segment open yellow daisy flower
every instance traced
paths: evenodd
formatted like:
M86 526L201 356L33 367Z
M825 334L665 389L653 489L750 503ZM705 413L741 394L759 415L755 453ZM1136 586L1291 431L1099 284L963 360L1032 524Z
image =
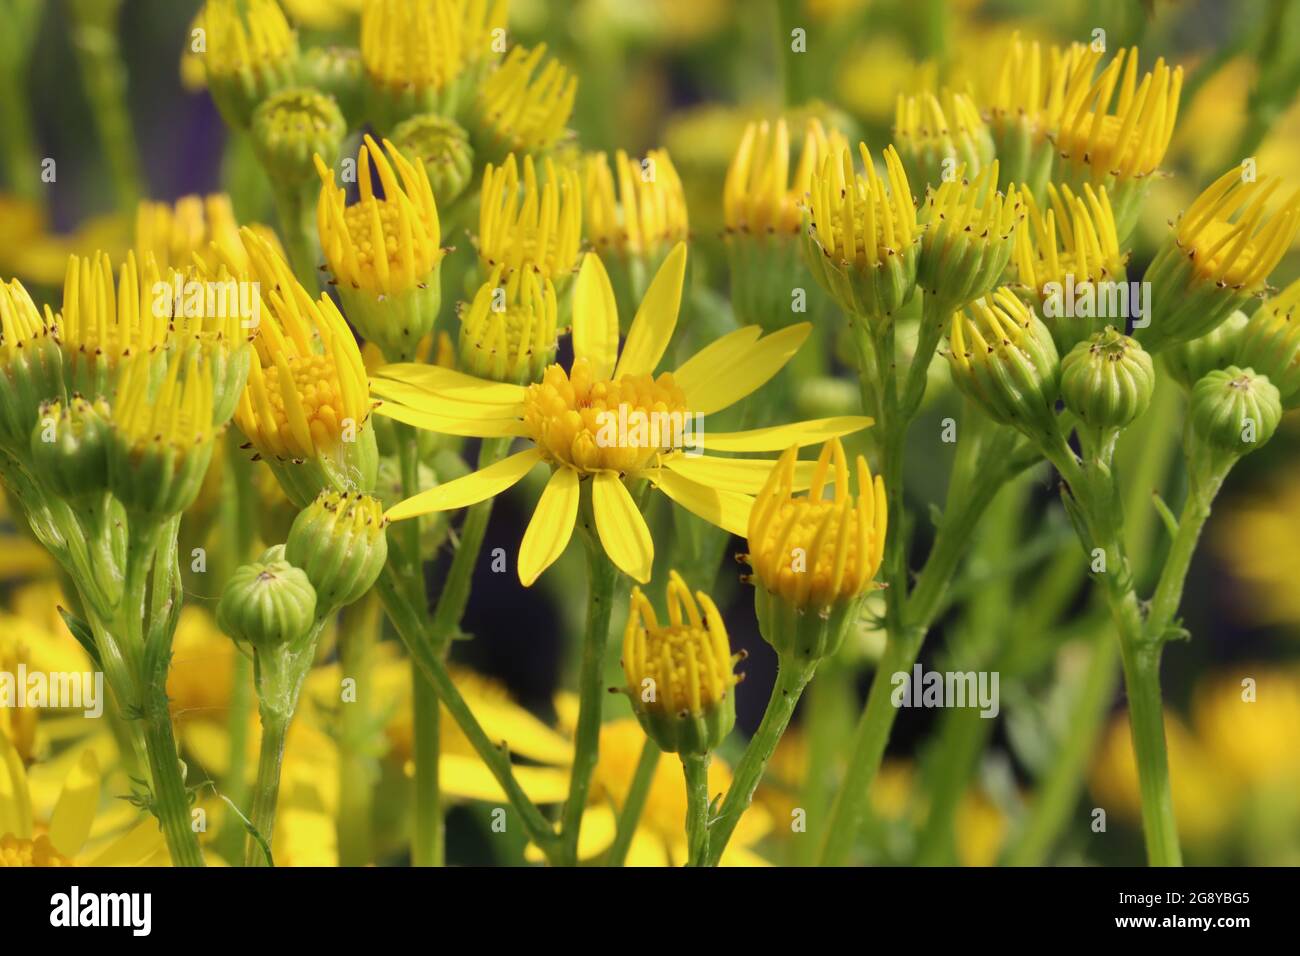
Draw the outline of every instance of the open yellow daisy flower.
M704 450L726 452L771 451L817 443L867 427L871 419L849 416L729 433L703 433L703 417L738 403L776 375L807 338L811 326L805 322L764 337L756 326L741 327L711 344L673 372L654 375L676 328L686 265L685 244L675 246L649 287L620 352L617 309L609 277L596 254L586 255L574 289L573 367L548 366L540 383L528 386L492 382L434 366L400 363L383 368L371 382L372 393L384 400L379 413L417 427L465 437L521 437L532 446L478 471L408 498L387 512L394 521L467 506L504 492L545 461L553 471L523 538L517 573L527 587L562 554L576 525L582 480L591 480L590 499L597 534L612 563L636 580L649 581L654 542L626 482L644 479L687 510L732 533L745 534L753 494L761 488L773 462L709 456ZM812 462L798 469L797 480L811 479Z

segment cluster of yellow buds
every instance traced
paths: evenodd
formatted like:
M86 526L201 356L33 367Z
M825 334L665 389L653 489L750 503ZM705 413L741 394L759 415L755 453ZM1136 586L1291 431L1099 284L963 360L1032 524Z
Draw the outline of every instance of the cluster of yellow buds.
M197 43L201 37L204 50L195 49L205 67L208 89L226 122L238 129L248 129L255 108L267 97L295 83L299 56L297 37L276 0L207 0L196 20L192 35Z
M497 163L510 153L539 153L554 147L564 135L576 100L577 78L564 66L552 58L538 71L546 52L545 43L530 50L517 46L512 48L498 68L481 83L472 131L476 152Z

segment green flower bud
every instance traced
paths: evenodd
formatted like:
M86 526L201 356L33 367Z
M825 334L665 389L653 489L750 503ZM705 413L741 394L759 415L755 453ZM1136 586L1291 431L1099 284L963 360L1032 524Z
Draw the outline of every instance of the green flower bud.
M1300 407L1300 323L1294 321L1300 298L1300 281L1297 281L1272 300L1261 306L1249 320L1243 321L1245 331L1240 336L1237 360L1239 364L1256 369L1278 388L1285 409Z
M557 298L552 282L530 270L513 270L503 279L503 265L498 265L461 315L459 354L461 368L481 378L520 384L539 381L545 368L554 362L557 344Z
M259 159L271 177L290 187L313 183L315 179L314 156L319 154L327 168L337 164L341 144L347 132L347 126L342 113L332 97L310 87L292 87L271 95L258 106L252 116L252 143Z
M0 447L19 452L27 448L43 402L62 398L64 393L62 378L62 353L55 339L55 320L47 306L43 316L17 279L7 284L0 280Z
M1125 428L1145 411L1151 400L1155 379L1152 360L1136 341L1111 327L1076 346L1061 362L1061 395L1067 408L1086 425L1099 430Z
M418 114L403 121L393 131L391 140L406 158L423 164L439 209L447 209L463 193L473 178L474 153L467 133L456 121L434 114Z
M102 399L92 403L78 396L66 404L56 402L43 404L31 437L31 461L34 475L48 491L68 500L74 500L105 490L108 479L107 448L109 407Z
M733 655L720 613L707 595L700 591L694 599L680 576L674 570L666 594L670 623L661 625L649 601L639 589L634 587L624 639L622 663L627 681L626 693L646 734L664 751L686 755L704 755L719 746L735 724L734 686L738 680L732 668L742 655Z
M318 596L318 610L323 613L332 611L356 601L374 585L387 560L386 519L379 499L364 495L323 491L320 496L295 519L285 546L287 560L305 571Z
M1264 367L1262 363L1242 356L1243 340L1249 320L1244 312L1236 311L1214 330L1199 338L1167 348L1162 354L1165 369L1180 385L1189 390L1207 373L1236 364L1243 364L1258 368ZM1270 380L1274 380L1270 369Z
M952 318L948 358L953 380L958 389L997 422L1017 427L1035 438L1058 434L1055 405L1058 393L1060 363L1050 332L1039 318L1006 286L989 297L977 300Z
M364 71L359 50L350 47L328 46L324 47L313 47L303 53L299 65L299 74L302 82L334 98L350 130L359 127L364 119L363 106L365 91Z
M299 640L312 628L316 616L317 596L306 574L271 549L256 562L239 567L232 575L222 592L217 611L219 626L233 638L249 644L260 651L283 647Z
M1267 377L1256 373L1253 369L1232 366L1226 369L1211 371L1198 381L1192 391L1190 411L1191 426L1194 439L1213 455L1239 457L1261 446L1271 438L1281 418L1282 410L1280 393Z

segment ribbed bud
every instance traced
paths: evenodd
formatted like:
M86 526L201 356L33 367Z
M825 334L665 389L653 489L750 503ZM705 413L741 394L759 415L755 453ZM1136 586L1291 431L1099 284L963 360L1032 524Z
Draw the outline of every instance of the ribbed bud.
M46 490L71 501L105 490L108 479L107 448L109 407L102 399L92 403L78 396L66 404L57 402L43 404L31 437L31 461L34 475Z
M1086 425L1100 430L1125 428L1141 415L1149 405L1154 388L1154 367L1150 357L1135 340L1110 327L1078 345L1061 361L1061 395L1067 408Z
M522 384L540 380L545 368L554 361L557 343L557 297L552 283L530 270L514 271L503 281L503 267L498 265L462 314L459 341L459 356L462 369L480 377L495 381Z
M1172 378L1189 391L1206 373L1238 364L1259 368L1265 367L1263 362L1240 357L1249 319L1244 312L1236 311L1219 326L1207 334L1191 341L1170 346L1162 354L1163 365ZM1269 370L1270 381L1276 381Z
M313 626L318 598L306 574L274 552L283 549L272 549L257 562L241 566L232 575L222 592L217 611L218 623L225 632L238 641L245 642L260 650L278 648L298 640Z
M1297 308L1300 303L1300 281L1296 281L1276 297L1259 308L1249 320L1241 323L1244 329L1239 338L1237 360L1240 365L1254 368L1269 379L1279 391L1284 407L1288 409L1300 406L1300 322L1296 322Z
M338 105L332 97L311 87L293 87L271 95L257 107L252 116L252 142L259 159L271 177L289 185L297 185L311 181L315 171L313 157L318 154L329 168L336 165L342 141L347 132L347 125Z
M303 83L318 90L334 99L347 123L349 129L356 129L364 121L363 106L365 91L364 70L360 53L356 48L336 46L311 47L304 52L299 63L299 75Z
M291 529L285 546L287 560L305 571L318 596L318 611L325 613L352 603L365 594L376 581L387 559L386 524L382 504L375 498L365 495L323 491L315 502L300 512Z
M418 114L405 120L394 129L390 140L410 161L422 163L429 180L438 207L446 209L462 194L473 178L474 153L467 132L454 120L434 114Z
M952 317L948 358L954 384L996 422L1011 425L1036 436L1054 434L1057 428L1055 410L1061 365L1050 332L1030 307L1019 300L1006 286L990 296L975 302Z
M1282 409L1280 393L1267 377L1256 373L1253 369L1232 366L1226 369L1211 371L1196 383L1192 391L1190 411L1191 424L1195 439L1214 453L1239 457L1261 446L1271 438L1281 418Z

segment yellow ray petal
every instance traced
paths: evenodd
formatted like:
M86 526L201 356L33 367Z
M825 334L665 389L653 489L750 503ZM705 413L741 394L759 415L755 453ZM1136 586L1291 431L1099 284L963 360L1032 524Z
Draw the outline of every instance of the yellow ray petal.
M653 542L644 519L622 480L614 472L600 472L594 476L592 490L592 505L598 534L606 552L616 566L637 581L644 584L649 582L653 560Z
M539 449L531 448L480 470L423 492L401 502L387 512L385 516L394 522L432 512L463 508L501 493L521 480L543 457Z
M119 866L132 867L142 865L166 845L157 821L151 817L147 817L129 831L111 842L88 861L85 865L97 867Z
M519 550L518 575L523 586L531 586L541 574L561 555L568 544L575 525L579 499L579 484L576 470L562 466L554 472L543 491L525 533Z
M733 492L721 490L702 485L665 468L649 474L650 480L673 501L705 520L734 534L744 536L747 532L749 514L753 504L753 497Z
M613 843L617 829L617 816L613 807L607 803L597 803L588 806L583 813L578 843L578 859L583 860L592 859L603 853ZM525 849L525 859L534 862L544 862L545 858L541 851L532 843Z
M491 801L506 801L506 796L492 773L477 755L445 754L440 758L440 778L444 792L454 797L466 800ZM513 769L515 777L520 786L533 802L540 805L562 803L567 796L570 776L568 769L518 766Z
M382 367L371 378L372 391L381 397L398 397L393 390L398 386L404 385L417 390L431 399L447 398L457 402L501 405L522 406L526 389L522 386L483 379L440 366L417 363L397 363Z
M372 394L377 398L405 405L417 409L445 413L452 417L476 418L481 417L499 417L509 414L522 415L523 401L509 402L501 400L483 400L478 396L460 391L430 390L409 383L392 380L377 379L372 382ZM491 399L490 393L484 394Z
M585 357L591 364L593 375L597 380L610 377L615 367L618 349L619 330L616 301L608 275L599 257L589 252L585 257L575 284L573 306L572 341L575 359Z
M625 341L614 378L626 375L652 374L667 348L674 333L679 314L686 268L686 244L678 242L660 267L644 297Z
M397 403L384 402L375 409L378 414L428 431L465 437L521 437L528 434L523 422L517 415L496 413L491 417L458 417L429 409L419 409ZM484 405L486 411L496 411ZM454 406L451 411L459 411Z
M666 841L653 829L646 827L639 827L634 833L624 865L630 868L659 868L668 867L684 862L688 854L688 847L685 839L678 841L678 846L670 848Z
M16 749L5 734L0 733L0 835L11 833L19 838L31 838L33 818L31 799L23 763Z
M74 857L81 849L90 833L99 803L101 775L98 761L93 750L87 749L80 754L77 762L68 776L51 818L49 828L49 836L53 847L65 856Z
M777 463L777 459L739 459L677 454L665 457L661 462L664 467L695 482L725 491L753 495L761 491L773 468ZM809 487L817 463L812 461L800 461L795 464L793 490L802 491Z
M754 342L746 343L738 337L731 347L711 352L706 361L701 361L703 352L689 360L674 374L675 381L686 393L688 408L693 412L708 414L734 404L758 389L776 375L805 342L811 330L811 324L806 322L790 326Z
M778 451L794 446L802 447L820 443L858 431L873 424L873 419L866 416L841 416L729 433L702 433L702 445L713 451L740 452Z

